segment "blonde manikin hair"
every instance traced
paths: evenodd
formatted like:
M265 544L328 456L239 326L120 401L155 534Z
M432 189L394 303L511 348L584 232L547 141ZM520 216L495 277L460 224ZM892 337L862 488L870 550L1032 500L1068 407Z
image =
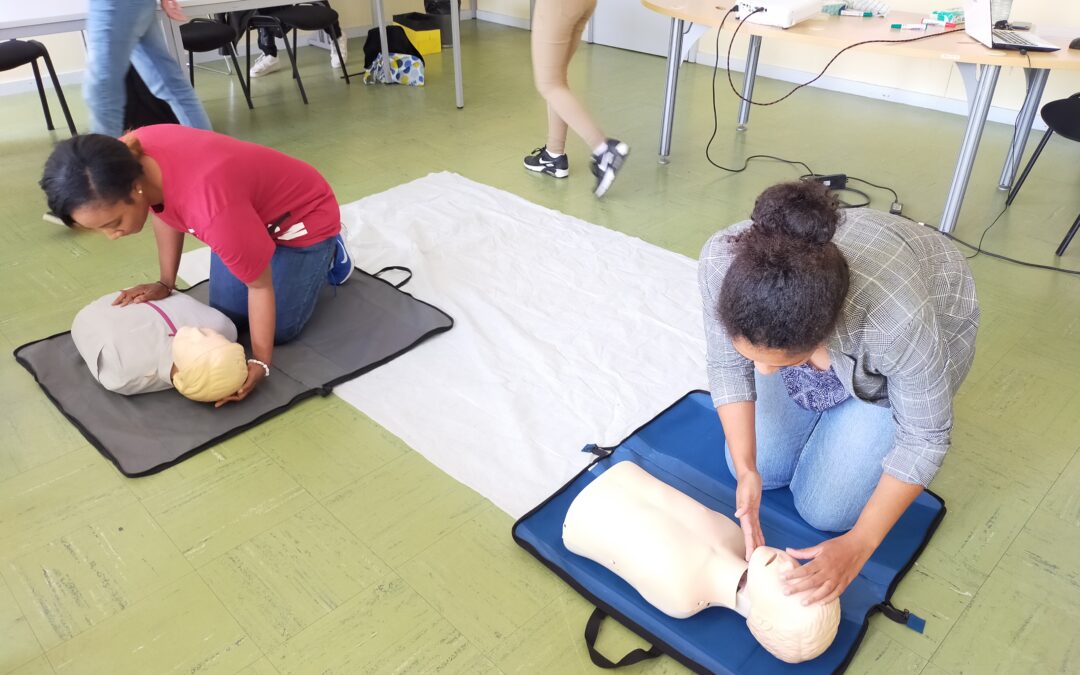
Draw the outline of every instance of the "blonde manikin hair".
M182 327L177 332L173 340L172 348L173 360L176 371L173 377L173 384L178 393L192 400L200 402L215 402L238 391L247 379L248 370L243 345L230 341L212 329Z

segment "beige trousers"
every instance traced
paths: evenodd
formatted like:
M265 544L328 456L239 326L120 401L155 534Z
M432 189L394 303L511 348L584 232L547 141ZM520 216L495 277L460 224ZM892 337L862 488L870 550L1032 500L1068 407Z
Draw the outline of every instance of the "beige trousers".
M564 153L568 125L593 150L607 139L587 111L570 90L567 81L568 66L579 44L583 30L595 10L597 0L537 0L532 21L531 36L532 58L535 86L548 105L548 134L547 147L549 152Z

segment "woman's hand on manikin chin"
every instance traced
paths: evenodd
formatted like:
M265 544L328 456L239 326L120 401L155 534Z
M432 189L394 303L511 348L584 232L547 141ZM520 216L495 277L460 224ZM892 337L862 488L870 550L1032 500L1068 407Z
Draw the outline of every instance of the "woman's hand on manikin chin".
M219 408L229 402L237 401L241 401L247 397L259 382L266 377L264 369L261 365L253 363L248 363L248 372L247 379L238 391L220 400L215 403L215 408Z

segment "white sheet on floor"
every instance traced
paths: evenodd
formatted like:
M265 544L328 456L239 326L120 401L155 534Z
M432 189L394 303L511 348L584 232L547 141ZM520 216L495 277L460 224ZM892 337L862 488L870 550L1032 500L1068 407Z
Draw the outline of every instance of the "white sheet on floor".
M371 272L392 264L412 268L414 277L404 290L443 309L455 319L455 327L403 356L335 389L335 393L396 435L450 475L481 493L512 516L520 516L559 488L593 458L580 450L587 444L613 445L690 390L706 387L703 334L695 261L639 240L539 206L511 194L447 173L440 172L342 207L349 244L356 265ZM197 251L184 255L181 276L190 282L205 278L209 256Z

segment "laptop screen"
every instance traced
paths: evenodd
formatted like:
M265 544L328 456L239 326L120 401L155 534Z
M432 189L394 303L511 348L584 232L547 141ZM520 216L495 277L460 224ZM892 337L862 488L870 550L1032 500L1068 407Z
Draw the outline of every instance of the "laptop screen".
M992 33L994 20L991 5L991 0L966 0L964 9L965 31L972 38L986 46L992 48L993 44Z

